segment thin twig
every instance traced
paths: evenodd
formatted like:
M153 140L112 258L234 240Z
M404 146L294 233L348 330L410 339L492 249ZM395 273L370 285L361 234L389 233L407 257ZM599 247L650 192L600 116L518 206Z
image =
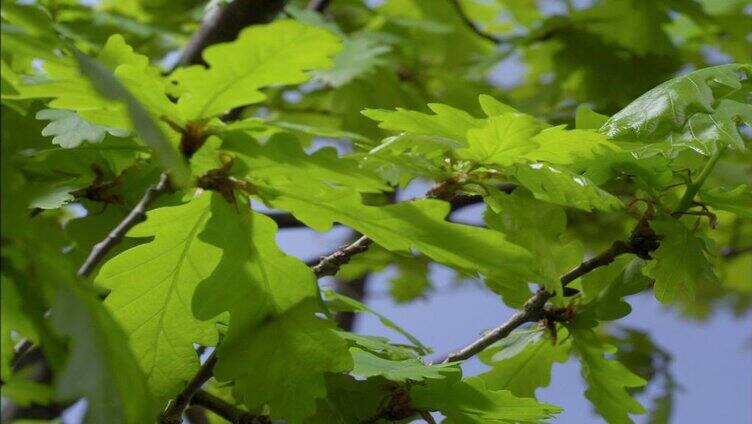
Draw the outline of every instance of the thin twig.
M449 0L455 9L458 15L467 27L471 29L475 33L479 36L496 44L504 43L504 40L485 32L476 24L469 17L465 12L459 0Z
M561 277L561 284L565 286L578 278L599 267L609 264L621 254L632 253L643 259L650 259L650 252L658 248L657 236L650 227L649 222L653 214L652 204L648 204L648 208L634 229L628 242L620 241L615 242L607 249L595 257L581 263L578 267ZM540 288L534 296L527 301L522 310L513 315L507 322L486 333L481 337L463 348L447 356L442 362L451 362L463 360L470 358L497 341L506 337L515 329L529 322L538 321L541 317L546 303L553 295ZM696 182L690 185L672 215L677 216L685 212L690 205L693 198L708 178L723 152L722 148L705 166ZM732 255L728 252L725 256Z
M524 305L522 310L513 315L507 322L487 332L483 336L461 349L448 355L442 362L446 363L459 361L467 359L475 355L497 341L507 337L512 331L529 322L535 322L541 319L546 302L554 295L540 288ZM561 277L560 281L564 286L593 270L611 263L620 255L634 252L629 242L619 241L613 243L610 247L598 255L582 263L574 269Z
M329 5L331 2L331 0L310 0L307 6L308 10L313 10L320 13L324 11Z
M122 240L125 235L132 227L146 219L146 209L159 195L168 190L170 186L169 177L166 173L160 175L158 182L150 186L136 205L122 221L109 233L105 239L95 245L85 261L78 270L77 274L80 278L89 276L99 263L109 251L113 247Z
M205 17L200 28L196 31L187 44L182 54L178 65L204 64L202 54L205 48L218 43L231 41L235 39L243 28L253 25L267 23L273 20L286 5L287 0L236 0L226 4Z
M743 254L748 253L752 253L752 245L747 246L739 247L725 247L720 250L720 256L724 259L731 259Z
M269 422L268 418L255 415L247 411L245 411L226 401L210 393L200 389L195 394L191 400L191 405L197 405L209 410L230 422L234 424L252 424Z
M324 276L335 275L341 267L349 262L352 256L366 251L372 242L367 236L362 236L355 241L345 246L329 255L322 257L318 263L311 267L318 279Z
M296 218L290 213L284 212L269 212L264 214L273 220L274 220L277 225L279 229L294 228L301 228L306 225Z
M335 275L343 265L348 264L352 256L366 251L372 242L366 235L361 237L349 244L328 255L321 257L317 263L310 265L318 279L325 276ZM482 202L482 196L470 195L448 195L449 201L453 211L472 204ZM429 198L435 198L446 195L435 187L443 185L445 183L440 183L429 189L426 196ZM499 189L507 193L511 193L518 185L510 183L506 183L499 186Z
M430 412L426 411L419 411L419 414L424 421L429 424L436 424L436 423L435 419L431 416Z
M159 422L161 424L182 424L182 413L188 405L195 394L203 385L207 381L213 376L213 368L217 361L215 349L205 361L191 380L186 386L171 402L168 407L161 416Z

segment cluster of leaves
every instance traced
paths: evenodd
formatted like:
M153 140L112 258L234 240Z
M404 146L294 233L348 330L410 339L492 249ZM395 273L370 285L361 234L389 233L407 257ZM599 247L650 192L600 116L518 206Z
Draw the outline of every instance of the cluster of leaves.
M685 55L704 66L697 44L716 42L734 57L748 57L748 47L724 33L742 2L715 11L693 2L606 1L559 16L544 17L532 2L500 1L495 3L388 1L374 9L354 0L333 1L331 19L291 2L285 19L244 29L235 40L205 48L202 63L164 72L154 61L183 42L194 26L200 2L103 1L94 9L73 2L47 0L36 4L2 3L2 395L19 404L67 404L86 397L88 423L174 422L162 414L196 392L195 381L240 413L298 423L408 422L438 412L450 423L534 423L553 418L561 409L535 400L535 389L549 385L552 365L577 357L588 389L584 394L608 423L631 422L630 415L646 411L632 396L658 374L666 390L652 414L659 420L669 416L673 377L654 360L668 357L643 334L608 335L608 324L631 312L625 297L652 289L658 300L701 316L720 298L731 299L741 311L751 303L748 248L752 238L749 137L739 127L752 124L752 65L730 64L700 69L663 82ZM276 242L278 224L250 201L290 214L301 225L320 232L341 224L365 236L372 246L336 272L339 278L351 279L394 266L400 271L392 290L396 299L407 302L427 293L429 264L442 264L464 278L480 278L504 303L531 315L536 324L506 333L479 354L489 371L474 377L463 377L459 361L431 364L429 347L355 299L318 289L319 269L281 251ZM480 78L512 50L493 48L504 38L530 65L523 84L502 94ZM410 343L337 330L331 318L337 312L373 313ZM18 344L39 346L55 377L50 385L38 383L14 358ZM453 223L448 217L457 197L485 203L484 227ZM122 241L108 234L132 216L145 193L161 194ZM392 203L393 193L420 178L436 182L426 198ZM333 138L350 149L344 155L331 148L311 149L312 138ZM546 308L531 310L531 282L540 285ZM584 260L619 239L623 250L608 250L600 263ZM81 263L93 268L89 279L75 277ZM196 347L214 351L203 365ZM571 270L584 266L590 271L568 279ZM91 261L90 249L109 248ZM583 43L598 54L582 57ZM161 174L170 187L155 189Z

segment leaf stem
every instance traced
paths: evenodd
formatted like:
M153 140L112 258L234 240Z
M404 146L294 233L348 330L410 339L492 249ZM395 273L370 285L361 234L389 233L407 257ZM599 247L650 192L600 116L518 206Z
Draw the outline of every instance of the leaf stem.
M712 172L715 166L727 147L722 145L711 157L705 165L698 177L695 181L688 185L686 190L679 203L674 214L680 214L687 210L692 204L694 197L704 184L707 179Z

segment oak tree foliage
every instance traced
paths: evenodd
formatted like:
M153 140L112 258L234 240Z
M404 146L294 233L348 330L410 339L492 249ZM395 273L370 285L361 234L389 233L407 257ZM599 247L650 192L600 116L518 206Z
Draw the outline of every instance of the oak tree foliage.
M386 422L509 423L555 422L561 408L536 399L536 389L550 385L553 365L578 361L593 410L609 423L631 423L637 414L648 414L653 423L668 422L675 382L660 344L645 333L618 325L631 311L627 297L644 292L695 320L723 307L745 314L752 305L752 155L749 149L752 120L752 49L747 32L752 22L745 0L616 0L539 2L510 0L263 1L2 0L2 350L2 397L9 407L63 408L85 398L85 423L177 423L192 406L202 406L211 422L365 423ZM325 276L348 282L396 269L389 291L398 303L433 295L430 269L438 265L451 270L459 281L475 280L517 313L455 353L437 352L356 298L324 288ZM279 249L276 235L292 227L324 232L336 226L353 230L338 250L298 258ZM375 314L396 340L336 328L336 315ZM224 12L245 7L239 32L211 41ZM452 212L469 204L483 204L482 226L453 222ZM415 181L433 184L423 198L399 201L396 194ZM488 369L478 376L463 375L462 361L477 356ZM199 42L202 60L180 61L181 52ZM652 384L656 402L642 405L635 397ZM52 377L40 380L32 371L40 360ZM24 360L36 351L36 365Z

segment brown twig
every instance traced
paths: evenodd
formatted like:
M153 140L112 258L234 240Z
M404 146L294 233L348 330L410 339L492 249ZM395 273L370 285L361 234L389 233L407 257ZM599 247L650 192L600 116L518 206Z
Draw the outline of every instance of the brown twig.
M324 276L335 275L343 265L348 264L352 256L366 251L372 242L366 235L361 237L349 244L326 256L321 257L319 261L311 266L318 279ZM458 208L475 203L476 196L469 196L465 195L455 196L448 192L448 185L444 182L440 182L427 191L426 196L430 198L447 198L453 206L456 200ZM511 192L517 185L511 184L502 188L506 192ZM457 191L458 186L451 185L451 190ZM481 200L481 196L477 196ZM467 199L472 198L472 200Z
M449 0L455 9L458 15L465 25L475 33L479 36L496 44L504 43L502 42L506 41L502 39L485 32L474 22L473 22L465 12L459 0Z
M748 253L752 253L752 245L747 246L739 247L725 247L720 250L720 256L724 259L731 259L743 254Z
M495 342L507 337L512 331L527 323L539 321L543 316L544 307L546 303L553 295L544 289L539 289L524 305L522 310L517 312L505 323L487 332L481 337L461 349L446 356L441 362L446 363L464 360L474 356ZM621 240L613 243L610 247L598 255L582 263L574 269L561 277L560 282L565 286L578 278L599 267L607 265L614 261L616 257L633 251L629 243Z
M214 350L202 365L194 376L178 395L171 402L168 407L161 416L159 422L161 424L181 424L183 411L188 406L195 394L203 385L207 381L213 376L213 369L217 360Z
M310 0L307 6L308 10L313 10L320 13L324 11L329 5L331 2L331 0Z
M170 186L169 177L166 173L160 175L158 182L150 186L136 205L122 221L109 233L105 239L93 246L92 250L85 261L78 270L77 274L80 278L89 276L99 263L109 251L113 247L122 240L125 235L132 227L146 219L146 209L159 195L168 190Z
M198 31L196 31L187 44L182 54L179 65L204 64L202 54L205 48L214 44L234 40L242 29L248 26L267 23L273 20L286 5L287 0L235 0L214 11L211 15L207 16Z
M341 267L349 262L352 256L366 251L372 242L367 236L362 236L351 243L328 255L321 257L320 261L312 267L315 275L319 278L326 276L335 275Z
M223 418L229 422L235 424L265 424L271 422L267 416L259 416L243 410L228 402L204 390L198 390L191 400L191 405L197 405L209 410Z
M429 424L436 424L436 423L435 419L431 416L430 412L426 411L419 411L419 414L424 421Z

